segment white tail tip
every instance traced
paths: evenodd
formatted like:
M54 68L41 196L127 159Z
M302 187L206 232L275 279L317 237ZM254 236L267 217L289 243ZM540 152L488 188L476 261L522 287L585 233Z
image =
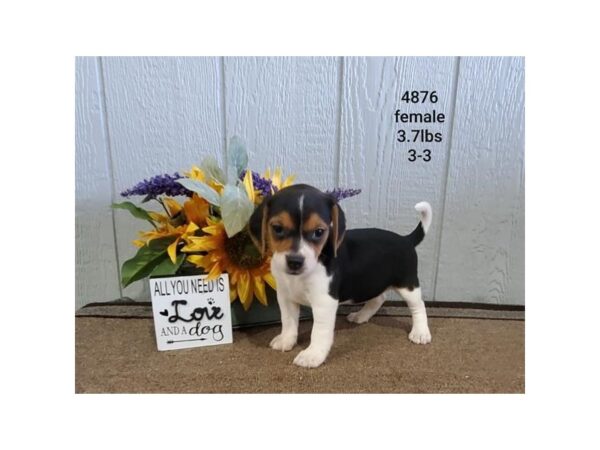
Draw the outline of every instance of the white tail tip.
M425 234L427 233L432 221L432 210L431 205L427 202L420 202L415 205L415 209L420 213L421 217L421 221Z

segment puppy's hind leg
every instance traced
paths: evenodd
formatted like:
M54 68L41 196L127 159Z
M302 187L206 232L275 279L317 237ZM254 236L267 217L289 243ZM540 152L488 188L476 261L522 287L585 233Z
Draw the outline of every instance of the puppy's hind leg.
M351 313L347 316L347 321L356 323L360 324L368 322L373 315L377 312L384 302L383 294L376 297L367 301L359 311Z
M412 329L408 337L413 343L420 344L426 344L431 342L431 335L428 326L427 317L424 303L421 296L421 290L419 286L411 290L407 288L398 288L397 290L406 302L411 313L412 317Z

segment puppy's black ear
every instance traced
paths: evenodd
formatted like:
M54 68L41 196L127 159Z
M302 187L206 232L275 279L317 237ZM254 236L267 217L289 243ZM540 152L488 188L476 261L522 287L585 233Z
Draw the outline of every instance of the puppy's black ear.
M332 217L332 234L334 253L334 257L337 257L337 251L340 245L343 240L345 235L346 227L345 215L343 211L337 202L333 202L331 213Z
M268 199L265 199L255 210L249 220L249 232L252 240L263 256L264 256L266 252L268 208Z

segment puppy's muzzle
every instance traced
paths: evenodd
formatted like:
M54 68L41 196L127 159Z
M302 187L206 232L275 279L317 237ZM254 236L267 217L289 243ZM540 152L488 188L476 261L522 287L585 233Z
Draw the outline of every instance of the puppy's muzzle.
M288 273L293 274L299 274L303 267L305 259L303 255L297 254L286 254L286 260L288 271Z

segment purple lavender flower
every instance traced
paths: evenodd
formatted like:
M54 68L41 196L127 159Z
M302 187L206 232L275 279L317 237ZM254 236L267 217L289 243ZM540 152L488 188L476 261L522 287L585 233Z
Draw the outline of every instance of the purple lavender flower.
M338 202L343 199L355 196L361 193L361 189L348 189L336 188L334 189L325 191L325 193L330 195L334 197Z
M252 171L252 179L254 188L259 191L262 196L265 197L272 195L272 193L277 191L277 188L273 185L271 181L262 177L256 172ZM246 174L246 170L243 170L240 176L240 180L243 180Z
M155 176L149 179L145 179L130 189L123 191L120 195L124 197L129 197L135 195L141 195L146 196L145 201L156 198L160 195L175 196L186 196L191 197L193 193L185 188L177 182L177 180L183 178L178 172L172 175L165 174Z

